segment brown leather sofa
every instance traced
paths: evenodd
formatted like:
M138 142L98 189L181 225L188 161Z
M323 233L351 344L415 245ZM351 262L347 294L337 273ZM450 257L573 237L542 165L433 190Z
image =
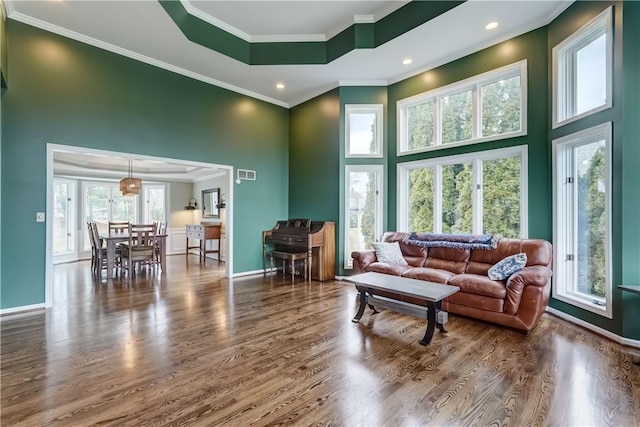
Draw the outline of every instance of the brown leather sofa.
M402 253L408 265L391 264L378 262L374 250L352 252L354 273L375 272L458 286L460 291L443 300L442 307L444 311L487 321L529 333L536 325L548 304L552 271L552 246L548 241L539 239L513 239L501 238L498 242L497 248L492 250L476 249L469 250L438 247L426 248L408 244L404 242L410 233L398 232L387 232L382 239L386 242L398 242ZM525 267L504 280L490 280L487 273L490 267L506 257L520 252L527 253L527 263Z

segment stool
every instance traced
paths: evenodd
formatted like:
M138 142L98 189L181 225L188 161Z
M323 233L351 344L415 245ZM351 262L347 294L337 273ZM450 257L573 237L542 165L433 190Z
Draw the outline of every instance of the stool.
M290 262L290 267L292 280L292 284L294 282L295 270L295 260L304 260L304 276L305 282L307 279L307 252L298 252L298 253L278 251L270 251L270 257L271 267L273 270L273 260L274 258L283 260L283 276L285 273L286 268L285 264L287 260Z

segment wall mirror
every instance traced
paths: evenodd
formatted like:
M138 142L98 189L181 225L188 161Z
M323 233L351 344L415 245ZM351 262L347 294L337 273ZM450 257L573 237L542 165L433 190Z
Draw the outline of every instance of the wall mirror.
M203 212L202 217L211 218L220 218L219 211L217 205L219 202L220 191L219 187L214 189L210 189L202 190L202 206Z

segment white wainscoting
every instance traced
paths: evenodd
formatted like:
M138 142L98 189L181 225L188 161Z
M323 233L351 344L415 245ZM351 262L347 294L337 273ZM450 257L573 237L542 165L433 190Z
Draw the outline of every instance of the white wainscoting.
M168 237L167 252L168 255L180 254L184 254L186 250L186 228L173 228L167 230Z

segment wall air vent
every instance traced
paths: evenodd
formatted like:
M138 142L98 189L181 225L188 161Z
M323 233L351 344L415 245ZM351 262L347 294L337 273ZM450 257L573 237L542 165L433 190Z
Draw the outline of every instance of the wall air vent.
M237 172L237 179L244 180L250 180L255 181L256 179L256 171L252 170L242 169L238 169Z

